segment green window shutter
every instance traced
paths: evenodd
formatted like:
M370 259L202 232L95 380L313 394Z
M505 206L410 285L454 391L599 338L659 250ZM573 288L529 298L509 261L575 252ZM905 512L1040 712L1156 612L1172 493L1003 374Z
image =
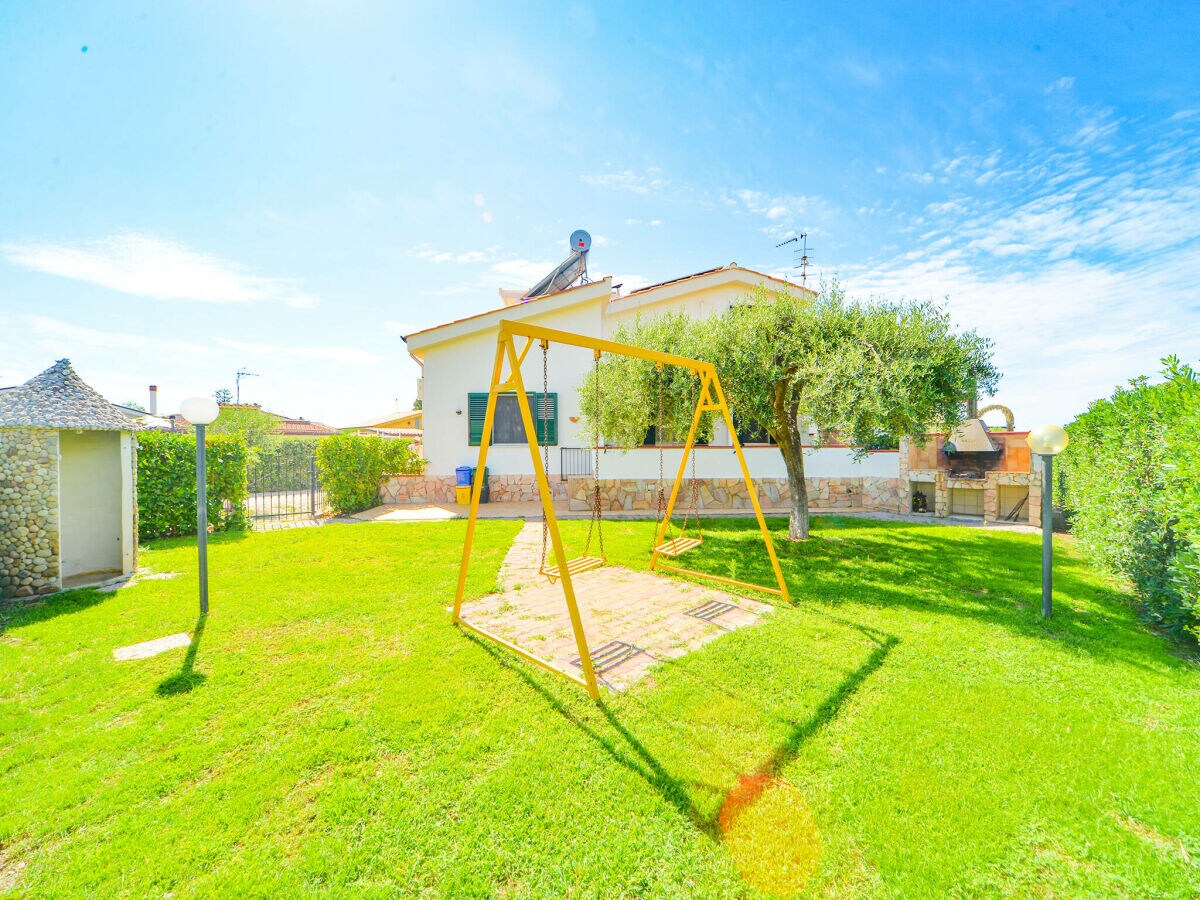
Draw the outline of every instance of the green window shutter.
M532 394L533 408L535 416L535 424L540 444L558 445L558 422L557 393Z
M468 393L468 402L469 446L480 446L486 416L488 393Z

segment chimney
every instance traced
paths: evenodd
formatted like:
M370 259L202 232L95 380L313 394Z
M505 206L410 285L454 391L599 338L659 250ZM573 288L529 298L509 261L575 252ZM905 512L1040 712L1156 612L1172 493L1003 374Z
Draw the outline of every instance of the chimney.
M148 412L152 415L157 415L158 390L157 385L149 385L149 407Z

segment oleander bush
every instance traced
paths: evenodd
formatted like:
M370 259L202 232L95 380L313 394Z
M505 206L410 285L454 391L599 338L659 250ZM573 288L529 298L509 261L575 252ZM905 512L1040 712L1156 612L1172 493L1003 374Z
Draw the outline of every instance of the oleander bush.
M1096 401L1067 427L1071 442L1061 458L1061 500L1071 516L1073 532L1092 559L1107 571L1130 578L1141 601L1147 621L1172 633L1196 631L1200 599L1200 383L1193 369L1172 356L1164 360L1163 382L1153 384L1144 376L1119 389L1109 398Z
M317 463L321 481L330 505L337 513L354 513L379 504L382 485L388 476L399 474L420 474L424 469L425 461L419 457L408 440L383 438L377 435L341 434L320 439L317 446Z
M149 431L138 434L138 494L139 538L143 540L196 533L195 435ZM248 451L243 438L233 435L208 435L206 441L207 503L209 523L215 531L241 530L250 526L246 509Z

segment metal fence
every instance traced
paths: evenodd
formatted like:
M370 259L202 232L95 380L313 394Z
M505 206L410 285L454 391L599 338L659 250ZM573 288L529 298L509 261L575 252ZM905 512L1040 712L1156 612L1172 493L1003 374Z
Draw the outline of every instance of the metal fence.
M284 445L261 453L251 466L248 474L249 494L247 501L248 514L253 519L276 519L320 516L327 512L325 491L320 483L315 459L316 441L289 441Z
M591 476L593 472L594 451L590 448L577 448L561 447L560 452L560 480L565 482L571 477Z

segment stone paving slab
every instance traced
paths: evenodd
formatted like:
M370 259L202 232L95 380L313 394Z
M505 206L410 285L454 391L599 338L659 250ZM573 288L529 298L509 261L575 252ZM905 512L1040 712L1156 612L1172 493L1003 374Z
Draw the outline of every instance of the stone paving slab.
M634 645L643 651L597 677L612 690L620 692L645 675L653 664L686 654L732 630L755 624L772 606L708 587L650 573L611 566L578 575L572 580L591 652L613 640ZM570 662L579 656L561 585L551 585L536 571L540 555L540 525L529 524L522 530L505 564L502 593L489 595L463 606L463 619L513 643L562 670L579 676L581 669ZM731 604L734 608L710 622L690 616L685 613L712 600Z
M168 650L188 646L191 642L191 635L187 633L180 633L119 648L113 650L114 660L123 661L150 658Z

